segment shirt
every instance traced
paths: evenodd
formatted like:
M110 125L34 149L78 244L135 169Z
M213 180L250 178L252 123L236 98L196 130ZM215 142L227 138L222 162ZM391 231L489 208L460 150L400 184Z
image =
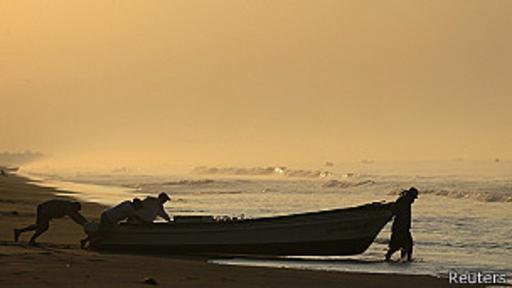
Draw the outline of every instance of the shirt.
M125 219L133 215L135 215L136 212L132 205L131 201L125 201L113 207L106 210L104 213L112 223L116 224Z
M38 206L38 213L40 213L42 217L45 217L50 219L55 218L61 218L67 215L70 212L74 210L70 207L72 207L72 203L71 201L63 200L50 200L43 203Z
M67 215L71 218L77 223L81 225L85 224L87 221L79 212L73 209L73 202L66 200L60 200L54 199L56 200L50 200L43 203L38 206L38 217L41 217L41 219L46 219L48 220L57 218L61 218Z
M158 198L152 197L146 197L142 202L142 207L136 211L136 215L142 219L148 222L152 222L157 218L155 217L159 216L167 220L168 216Z
M405 198L400 197L396 202L394 209L395 218L392 225L392 231L394 232L405 231L409 231L411 227L411 203L404 199Z

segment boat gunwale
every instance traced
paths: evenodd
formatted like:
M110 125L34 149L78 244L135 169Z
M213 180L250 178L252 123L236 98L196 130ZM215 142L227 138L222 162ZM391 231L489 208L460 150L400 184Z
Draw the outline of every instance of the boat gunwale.
M319 225L336 222L353 222L354 220L375 221L387 218L386 223L392 216L391 214L386 217L383 215L358 215L368 208L374 212L390 210L392 203L374 203L353 207L302 213L298 214L283 215L272 217L253 218L247 219L224 221L198 222L166 223L168 222L155 223L148 225L121 223L118 232L127 233L156 232L161 233L164 228L171 228L175 231L184 232L197 232L201 228L207 231L213 229L221 229L225 230L266 229L272 229L284 227L295 227L302 226ZM300 218L304 217L306 221L302 222L293 222ZM342 219L334 218L337 214L342 214L338 216L346 216ZM349 213L357 217L346 218ZM310 216L320 216L314 219ZM137 230L132 230L131 228L137 228Z

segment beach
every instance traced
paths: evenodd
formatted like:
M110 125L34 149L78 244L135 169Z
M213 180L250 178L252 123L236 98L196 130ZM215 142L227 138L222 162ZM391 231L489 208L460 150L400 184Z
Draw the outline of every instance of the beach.
M154 279L161 287L377 287L457 287L449 284L447 279L428 276L314 271L274 268L247 267L209 264L204 258L107 254L79 249L78 240L84 236L81 228L67 218L54 220L49 231L39 238L41 247L31 247L26 244L30 235L22 235L20 244L12 241L12 229L30 224L34 221L35 210L38 203L55 197L56 190L48 187L41 187L31 183L27 183L27 179L13 175L0 178L0 287L140 287L147 278ZM104 207L94 203L83 203L82 212L87 219L96 219Z

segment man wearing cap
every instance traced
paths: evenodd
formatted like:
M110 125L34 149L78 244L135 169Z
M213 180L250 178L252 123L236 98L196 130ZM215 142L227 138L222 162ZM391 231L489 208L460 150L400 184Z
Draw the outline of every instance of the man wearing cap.
M142 202L142 207L135 212L138 218L142 219L146 222L152 222L159 216L170 223L171 219L164 209L164 204L171 199L165 192L161 192L158 196L158 198L149 196L145 198ZM135 223L141 222L135 218L130 218L128 222Z
M397 199L393 208L394 220L392 226L392 233L388 251L385 258L387 262L389 261L393 253L401 249L401 256L402 260L407 254L407 261L411 261L413 252L413 239L410 231L411 225L411 206L412 204L418 196L418 190L412 186L409 190L402 191L399 198Z

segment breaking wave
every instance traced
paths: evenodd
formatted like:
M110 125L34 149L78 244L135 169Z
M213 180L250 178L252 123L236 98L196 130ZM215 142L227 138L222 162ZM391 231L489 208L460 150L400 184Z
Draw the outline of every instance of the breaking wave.
M333 174L326 170L313 170L291 169L282 166L258 167L247 168L233 167L213 167L201 166L194 169L190 172L194 174L205 175L215 175L258 176L272 176L272 175L289 177L306 178L324 178Z
M203 187L211 187L210 184L214 184L222 186L226 182L222 181L218 181L209 179L203 179L193 180L186 179L182 180L170 181L154 182L150 182L134 183L123 186L133 188L139 191L147 190L149 191L153 191L165 189L169 189L172 187L191 187L189 188L196 187L198 188Z
M376 182L372 180L365 180L357 182L344 181L336 180L333 179L328 181L323 184L322 183L322 187L327 188L349 188L375 184Z
M484 192L470 191L458 190L438 189L440 190L432 189L427 189L425 190L420 190L420 195L431 195L448 197L458 199L469 199L476 200L484 202L508 202L512 203L512 195L500 192ZM403 190L398 190L389 191L388 195L397 195Z
M203 179L199 180L186 180L172 181L160 183L158 184L169 186L188 185L186 186L193 185L201 185L210 184L216 182L215 180L207 179Z

